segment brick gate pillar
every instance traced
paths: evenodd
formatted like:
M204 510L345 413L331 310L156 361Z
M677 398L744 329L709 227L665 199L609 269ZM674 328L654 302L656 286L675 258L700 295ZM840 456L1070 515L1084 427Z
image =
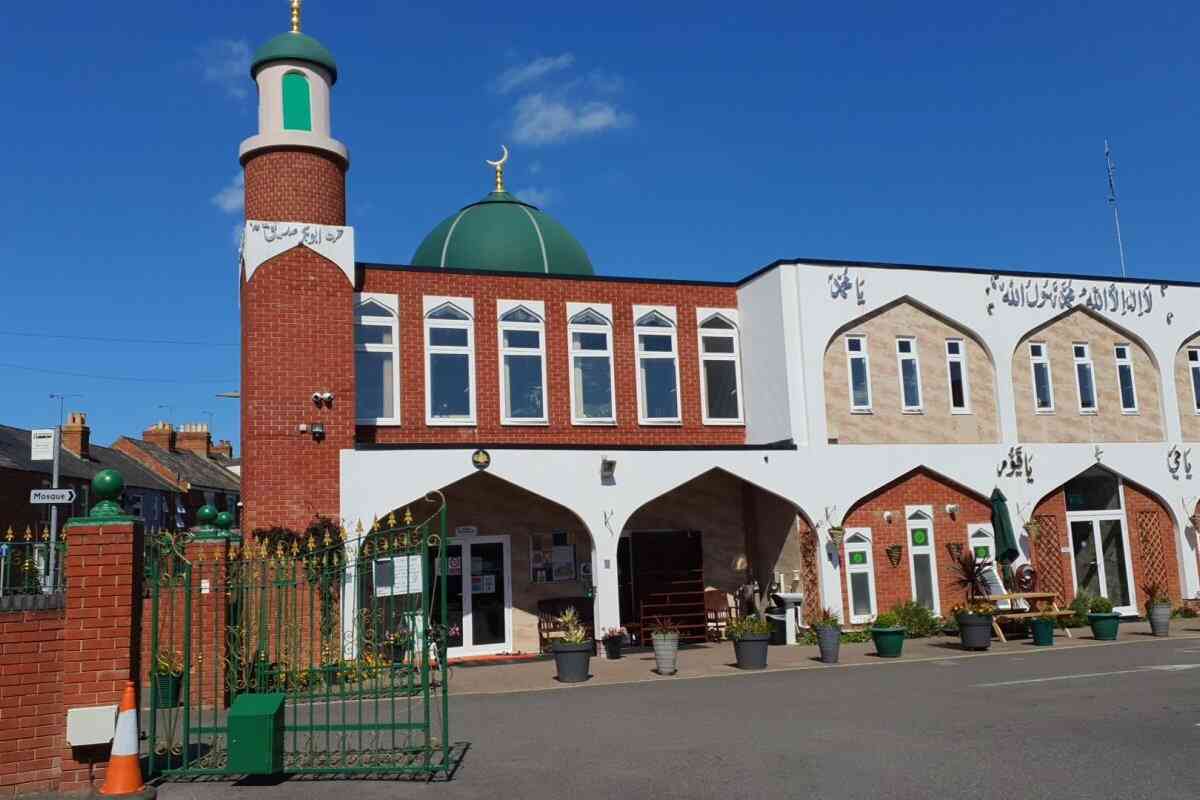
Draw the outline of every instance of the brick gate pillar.
M72 708L118 704L127 679L136 682L139 672L143 573L143 520L125 514L117 501L125 485L122 477L116 470L103 470L92 479L92 494L99 499L87 517L71 518L63 530L67 541L65 561L66 604L62 645L62 703L64 711L59 729L66 731L66 711ZM63 746L60 792L80 792L100 788L109 757L109 746L74 748Z

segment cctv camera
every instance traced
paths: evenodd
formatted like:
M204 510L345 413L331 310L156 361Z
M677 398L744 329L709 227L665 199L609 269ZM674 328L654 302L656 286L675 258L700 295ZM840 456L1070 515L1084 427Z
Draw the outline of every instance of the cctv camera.
M323 400L321 392L315 392L311 395L311 399L314 405L319 406L321 405Z
M332 405L333 400L334 396L332 392L327 391L321 394L321 399L328 405Z

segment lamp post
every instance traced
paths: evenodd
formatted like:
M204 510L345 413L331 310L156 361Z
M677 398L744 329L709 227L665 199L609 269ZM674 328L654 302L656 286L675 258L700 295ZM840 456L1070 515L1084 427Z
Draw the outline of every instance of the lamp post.
M59 489L61 439L65 410L65 399L70 398L83 397L79 394L50 393L49 398L58 400L60 408L59 420L55 430L55 439L53 452L52 473L52 489ZM52 590L58 584L55 578L58 525L58 504L52 504L50 508L50 531L49 550L47 558L47 579Z

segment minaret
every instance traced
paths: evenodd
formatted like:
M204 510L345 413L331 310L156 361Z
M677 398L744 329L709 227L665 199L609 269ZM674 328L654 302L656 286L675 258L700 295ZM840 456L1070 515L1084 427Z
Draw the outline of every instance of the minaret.
M346 227L345 173L348 167L347 148L331 136L331 90L339 74L331 53L315 39L301 32L300 0L291 0L291 30L272 38L256 51L250 70L258 90L258 131L239 146L239 157L245 173L245 225L242 255L242 372L241 376L244 530L279 525L302 531L317 514L338 518L338 453L353 446L355 430L353 315L354 263L353 230ZM332 393L333 400L314 401L313 396Z

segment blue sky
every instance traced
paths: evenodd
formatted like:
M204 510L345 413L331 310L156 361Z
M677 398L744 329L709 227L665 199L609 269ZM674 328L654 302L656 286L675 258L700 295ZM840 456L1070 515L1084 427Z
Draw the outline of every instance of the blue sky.
M1103 139L1112 141L1131 275L1197 280L1200 119L1198 104L1200 9L1195 4L1063 3L1014 10L973 4L657 3L426 3L307 0L303 28L331 48L341 68L333 105L334 134L350 147L349 211L362 259L405 263L429 228L491 187L485 159L510 146L509 189L549 210L579 237L601 274L734 279L778 258L800 256L1007 267L1099 274L1119 272L1104 176ZM213 422L215 437L237 439L237 403L213 395L237 387L239 335L233 231L240 217L236 147L256 126L253 87L245 71L252 48L288 26L285 0L198 3L8 3L0 15L6 35L0 169L0 260L5 278L0 326L0 422L26 427L54 424L58 409L49 392L80 393L67 406L88 411L96 442L139 431L156 418ZM165 340L176 344L93 341L14 334Z

